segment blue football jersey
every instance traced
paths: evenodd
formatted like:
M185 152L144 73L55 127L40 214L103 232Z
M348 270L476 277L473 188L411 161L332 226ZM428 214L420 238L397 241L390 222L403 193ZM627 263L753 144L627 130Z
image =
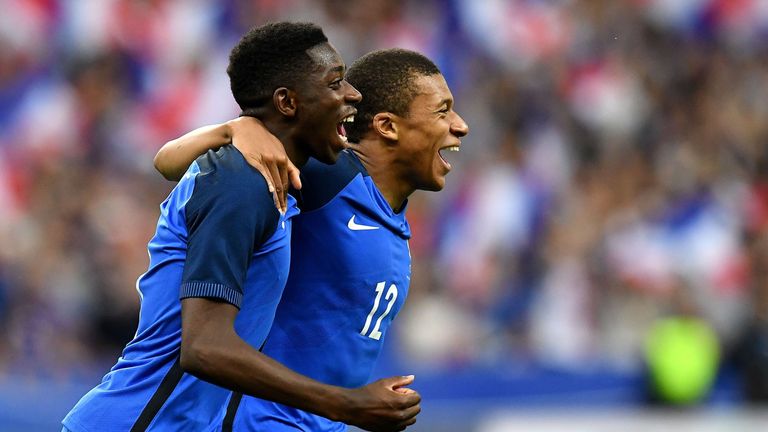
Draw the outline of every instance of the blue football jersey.
M352 151L343 151L335 165L325 165L311 159L302 169L304 187L298 197L301 214L294 219L291 268L289 278L273 324L262 352L294 370L325 383L351 388L367 384L391 323L406 299L410 280L410 255L408 243L411 233L403 211L394 212ZM345 425L287 406L247 396L234 395L228 405L224 428L242 431L329 431L346 430Z
M270 327L289 272L291 219L298 212L295 199L289 196L289 211L282 217L276 209L264 179L257 171L248 166L241 154L231 145L199 157L162 205L156 232L148 246L150 261L148 271L138 279L137 286L141 299L140 319L136 336L126 347L115 365L98 386L85 395L62 422L70 431L200 431L216 429L212 425L223 420L222 408L228 399L229 391L182 372L179 362L181 338L181 298L197 297L217 299L241 308L235 323L237 333L254 347L262 346Z

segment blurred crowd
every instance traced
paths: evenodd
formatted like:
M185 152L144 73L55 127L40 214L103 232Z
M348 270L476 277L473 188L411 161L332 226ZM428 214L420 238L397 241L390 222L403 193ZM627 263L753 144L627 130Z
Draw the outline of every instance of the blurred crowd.
M152 157L163 143L194 127L226 120L238 114L225 73L229 49L250 26L277 19L310 20L320 24L348 63L370 50L397 46L424 52L439 65L454 92L457 110L472 127L459 155L449 155L454 168L442 193L416 192L407 209L412 228L413 280L408 302L396 324L398 354L409 361L433 366L509 362L549 364L576 370L603 367L634 371L642 365L647 332L658 319L671 316L696 316L715 331L723 360L739 363L753 340L768 342L768 5L761 0L363 0L357 1L241 0L0 0L0 237L0 372L66 375L96 364L110 364L134 332L139 304L133 283L148 265L145 246L153 232L160 203L172 187L152 169Z

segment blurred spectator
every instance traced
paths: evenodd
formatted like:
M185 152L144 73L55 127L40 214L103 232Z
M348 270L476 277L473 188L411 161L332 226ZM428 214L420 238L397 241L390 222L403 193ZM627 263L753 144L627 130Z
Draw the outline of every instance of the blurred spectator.
M409 205L414 263L410 299L399 320L399 356L431 365L532 362L578 370L600 365L637 372L642 367L644 336L666 309L670 295L679 283L689 287L692 300L724 350L743 345L744 371L752 378L765 373L759 343L765 332L764 286L768 273L764 248L768 224L768 121L768 7L760 0L624 0L620 1L438 0L357 1L251 0L109 0L90 2L0 0L0 227L0 337L0 371L64 377L93 362L111 362L135 329L138 300L133 283L147 266L145 251L160 203L172 186L153 172L151 158L163 142L201 124L221 121L237 114L225 73L228 50L247 27L273 19L308 19L322 24L348 63L369 50L398 46L419 50L438 61L456 95L457 109L473 128L459 155L449 155L455 168L442 195L418 194Z
M742 383L746 399L751 402L768 404L768 239L759 233L765 233L763 225L758 232L750 232L747 243L750 259L750 265L753 276L751 281L751 311L736 349L736 361L742 371Z

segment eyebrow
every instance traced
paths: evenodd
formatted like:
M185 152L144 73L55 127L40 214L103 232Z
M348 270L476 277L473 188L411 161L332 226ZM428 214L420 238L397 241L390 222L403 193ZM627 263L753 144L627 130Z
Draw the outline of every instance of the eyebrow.
M449 98L447 98L442 100L435 106L438 108L440 108L445 105L449 108L451 108L453 103L453 99Z

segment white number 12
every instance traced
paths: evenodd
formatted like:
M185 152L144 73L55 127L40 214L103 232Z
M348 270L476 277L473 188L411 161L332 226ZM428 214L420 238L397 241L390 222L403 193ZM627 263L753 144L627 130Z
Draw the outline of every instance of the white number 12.
M391 284L385 296L385 300L389 302L383 314L379 316L373 328L369 334L367 334L371 323L375 313L378 309L381 298L386 282L383 281L378 283L375 289L377 294L372 308L366 319L364 326L360 333L362 335L377 340L379 340L382 334L379 330L381 322L388 314L391 310L397 298L398 294L397 287L393 284Z

